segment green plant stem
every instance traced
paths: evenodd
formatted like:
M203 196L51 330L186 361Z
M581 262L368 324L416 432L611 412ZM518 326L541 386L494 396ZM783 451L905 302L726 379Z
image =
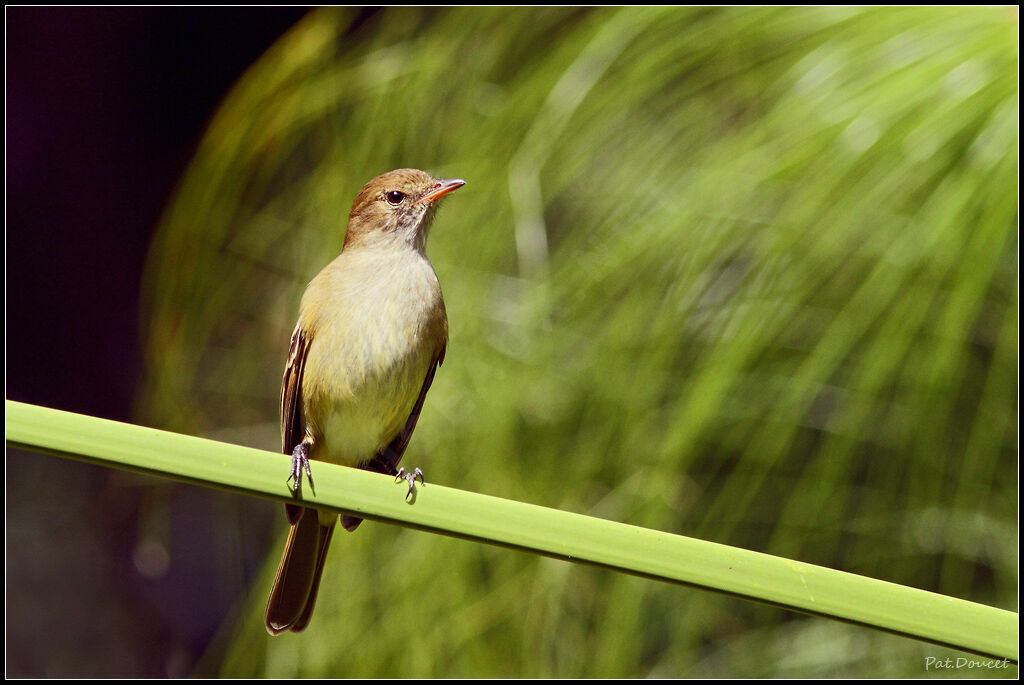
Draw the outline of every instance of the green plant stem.
M356 513L363 517L595 565L655 579L703 588L811 614L829 617L989 656L1018 660L1018 615L1013 612L874 579L729 546L509 500L462 491L428 482L406 500L406 483L369 472L322 463L314 463L315 496L306 488L301 499L320 508ZM291 499L284 477L289 473L290 456L5 400L7 445L284 501Z

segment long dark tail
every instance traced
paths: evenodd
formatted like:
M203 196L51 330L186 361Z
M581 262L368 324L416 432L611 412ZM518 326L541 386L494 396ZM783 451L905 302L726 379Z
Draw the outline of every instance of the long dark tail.
M305 508L291 527L268 602L265 617L266 628L270 634L276 635L287 630L299 632L307 626L311 617L323 571L324 563L334 528L336 518L328 525L321 525L318 510Z

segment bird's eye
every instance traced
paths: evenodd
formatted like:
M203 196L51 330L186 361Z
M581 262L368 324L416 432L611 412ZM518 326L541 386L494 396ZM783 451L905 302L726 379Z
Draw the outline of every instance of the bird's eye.
M396 190L386 192L385 196L388 202L393 205L398 205L404 200L406 196L403 192Z

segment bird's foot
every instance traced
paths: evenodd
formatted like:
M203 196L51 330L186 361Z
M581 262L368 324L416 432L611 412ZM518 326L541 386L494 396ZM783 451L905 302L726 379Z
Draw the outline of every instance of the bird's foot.
M411 471L407 472L404 467L400 467L396 475L395 483L403 479L408 483L408 491L405 498L407 502L414 492L415 481L418 479L422 485L424 482L423 471L418 467L416 467Z
M296 446L292 454L292 462L291 473L286 482L293 482L292 489L293 496L297 498L301 495L302 475L304 470L313 495L315 496L315 490L308 456L309 452L309 442L303 441Z

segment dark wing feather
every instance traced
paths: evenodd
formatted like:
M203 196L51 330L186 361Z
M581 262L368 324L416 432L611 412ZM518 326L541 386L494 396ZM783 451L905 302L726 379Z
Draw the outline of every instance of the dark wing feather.
M308 354L308 344L306 332L298 325L292 334L289 352L282 381L281 396L281 413L282 449L285 454L292 454L295 447L304 438L304 421L301 392L302 380L305 362Z
M281 396L281 415L282 449L285 454L291 455L296 447L304 438L305 426L302 397L302 382L305 364L309 349L309 339L299 323L292 334L289 352L282 381ZM286 504L289 522L293 524L297 522L303 509L296 505Z
M422 409L427 392L431 386L436 370L443 362L446 349L444 344L431 365L426 375L419 395L402 431L383 449L375 455L373 459L359 466L362 469L388 475L396 475L398 465L408 445ZM342 526L349 531L353 531L361 523L362 519L354 516L344 515L342 519Z

